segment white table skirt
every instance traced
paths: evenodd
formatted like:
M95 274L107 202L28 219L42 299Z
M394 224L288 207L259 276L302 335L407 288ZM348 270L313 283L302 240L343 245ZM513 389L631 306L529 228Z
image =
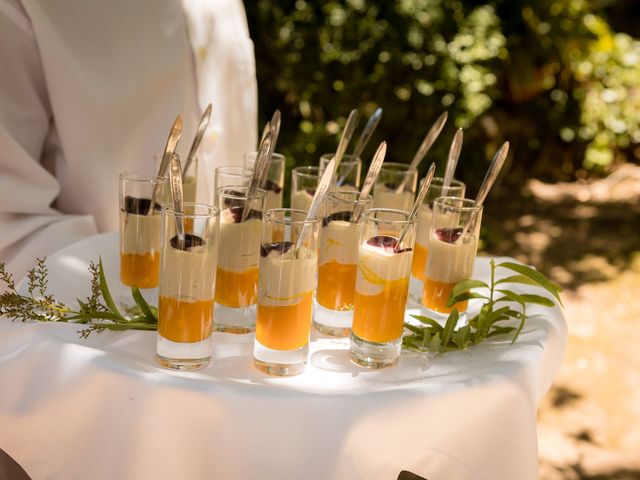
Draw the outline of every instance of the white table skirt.
M368 372L348 361L348 340L311 337L309 365L303 375L287 378L268 377L252 365L253 337L214 333L214 360L202 371L185 373L165 370L155 364L155 332L103 332L80 340L77 325L19 323L0 318L0 447L20 463L34 480L45 479L307 479L396 479L400 470L409 470L430 480L483 479L537 479L536 407L560 367L566 342L566 324L559 308L530 307L526 326L515 346L506 338L493 339L463 352L455 352L431 358L404 352L396 368ZM69 303L88 294L88 262L102 255L110 285L118 285L117 234L103 234L68 247L48 259L51 292ZM488 258L477 259L475 278L488 278ZM520 292L532 291L532 287L518 286Z

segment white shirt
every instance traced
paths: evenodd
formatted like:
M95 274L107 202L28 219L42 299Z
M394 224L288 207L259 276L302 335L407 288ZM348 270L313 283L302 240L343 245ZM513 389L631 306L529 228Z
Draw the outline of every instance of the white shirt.
M212 120L198 152L198 201L212 202L214 168L219 165L241 163L243 152L254 150L257 140L257 92L254 56L241 0L109 0L0 0L0 259L18 279L34 264L35 260L77 240L102 231L117 230L118 206L118 174L123 171L154 172L154 156L162 153L170 128L179 112L184 116L183 136L177 150L185 159L202 112L210 101L213 105Z

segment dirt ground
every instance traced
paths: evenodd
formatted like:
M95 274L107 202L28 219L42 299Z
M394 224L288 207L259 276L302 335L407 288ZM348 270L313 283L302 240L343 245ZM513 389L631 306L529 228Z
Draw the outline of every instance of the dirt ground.
M550 185L535 181L528 182L521 192L509 193L498 191L496 197L488 199L483 221L488 233L487 252L512 256L537 267L562 286L569 337L565 360L553 386L541 404L538 416L538 430L540 461L540 478L544 480L575 479L640 479L640 166L625 165L606 178L594 182ZM517 195L520 201L506 201L510 195Z

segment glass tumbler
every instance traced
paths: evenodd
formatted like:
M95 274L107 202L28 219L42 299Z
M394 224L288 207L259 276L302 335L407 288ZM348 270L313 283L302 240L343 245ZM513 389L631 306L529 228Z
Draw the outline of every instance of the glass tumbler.
M231 333L244 334L252 332L255 326L259 261L260 254L262 219L266 192L260 189L249 198L246 186L228 186L218 188L217 194L220 217L219 246L216 278L214 330ZM242 211L247 208L244 220Z
M283 194L285 179L285 169L286 163L284 155L277 153L273 153L272 157L267 170L266 177L260 188L266 190L265 211L271 209L282 208L283 204ZM245 168L252 170L256 161L257 151L250 153L246 153L244 157L244 164Z
M407 164L397 163L389 162L391 163L383 163L373 188L374 208L387 208L400 210L409 212L413 205L416 190L418 173L416 169Z
M307 361L309 336L312 318L313 296L316 281L319 228L321 221L319 216L306 221L306 212L301 210L285 209L268 210L263 217L263 224L258 293L258 301L254 350L254 362L258 369L270 374L285 376L303 373ZM301 247L296 252L296 244L302 235Z
M120 211L119 215L120 279L123 284L129 287L136 287L142 290L153 289L158 287L160 262L161 200L164 190L168 190L164 179L157 177L128 172L119 175L119 199ZM151 199L155 188L157 193L155 205L151 209Z
M292 209L302 210L306 212L310 207L314 195L321 177L322 171L319 166L303 166L292 169L291 186L291 191L290 204Z
M194 203L184 203L184 213L179 213L170 208L164 208L162 218L162 251L160 275L158 311L157 360L162 366L173 369L190 370L201 368L209 363L212 350L212 329L218 242L219 211L214 206ZM180 239L177 226L178 222L190 224L189 231Z
M318 280L313 325L316 330L326 335L343 337L350 336L353 317L354 301L357 265L359 250L361 225L365 214L372 204L371 196L364 200L359 200L359 191L333 191L328 194L324 204L325 210L320 237ZM359 211L357 219L351 219L357 206Z
M360 157L355 157L349 154L345 154L342 159L335 173L334 182L334 188L342 190L357 190L359 189L362 166L362 161ZM322 173L335 154L325 154L320 157L320 168Z
M361 231L355 293L355 305L350 347L350 358L356 364L369 368L381 368L394 365L399 358L402 344L402 337L416 227L416 219L410 219L410 213L398 210L373 208L366 214ZM405 225L407 229L401 244L397 245L399 236Z
M477 206L474 200L454 197L440 197L435 200L428 244L428 254L424 277L424 284L422 300L422 304L427 310L426 314L438 319L445 318L455 307L459 313L466 311L467 301L460 302L451 306L447 305L453 289L457 283L468 279L472 276L477 249L482 213L482 206Z
M220 187L225 187L234 185L241 186L248 186L252 176L252 170L242 165L226 165L215 168L215 177L214 181L215 185L214 196L214 203L218 204L217 192Z
M443 196L464 197L466 185L458 180L452 180L451 184L446 190L446 192L443 191L443 177L434 177L428 189L423 202L418 211L417 220L417 228L415 246L412 264L412 273L410 287L410 300L420 303L422 297L424 274L428 253L428 246L433 209L433 204L436 198Z

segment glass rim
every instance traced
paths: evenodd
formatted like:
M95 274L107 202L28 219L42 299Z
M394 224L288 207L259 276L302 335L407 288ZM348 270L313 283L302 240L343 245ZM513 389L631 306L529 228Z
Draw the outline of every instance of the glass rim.
M299 166L292 169L291 177L298 177L318 179L321 177L323 170L318 166ZM317 173L311 173L309 172L317 171Z
M344 164L348 165L352 164L361 163L363 159L359 156L355 158L353 154L344 154L340 165ZM326 154L322 154L320 157L321 162L324 160L330 161L335 155L335 153L328 153Z
M266 190L259 188L256 191L254 195L250 196L247 195L249 187L245 185L224 185L216 188L216 194L220 197L236 199L252 199L252 200L261 198L266 196ZM225 189L232 189L235 191L229 193L222 191Z
M287 208L276 208L267 210L263 215L263 221L267 219L275 223L283 224L296 225L309 225L321 222L321 217L317 214L311 219L306 218L308 212L299 209ZM280 213L294 213L300 213L306 217L301 220L294 220L290 217L280 218L275 217L275 214Z
M458 197L452 196L439 196L434 201L434 209L438 205L459 211L464 212L471 212L481 210L483 206L481 205L477 205L475 200L467 198ZM451 203L454 202L460 203L463 205L455 205Z
M360 200L360 191L348 190L332 190L327 193L327 198L331 198L341 202L355 204L364 204L369 203L373 201L373 196L369 193L365 199ZM336 195L344 195L356 197L353 199L336 198Z
M214 218L219 215L220 211L216 206L204 203L194 202L184 202L183 207L191 206L197 208L201 207L207 210L207 212L199 213L184 213L186 212L179 213L175 211L172 207L166 206L162 208L162 213L168 215L175 216L173 217L192 218L194 219L199 218Z
M398 162L383 162L380 171L402 173L416 173L417 175L418 170L409 164Z
M155 184L159 184L163 183L167 180L166 177L161 177L156 175L152 175L146 174L139 172L126 171L119 173L119 177L120 181L134 182L138 183ZM134 178L138 176L142 178Z
M215 172L217 173L219 171L224 174L230 175L247 176L251 176L253 171L249 168L248 168L243 165L223 165L215 168ZM244 175L241 173L235 172L228 172L224 170L227 169L233 169L237 170L240 169L243 173L244 171L248 172L248 175Z
M382 223L390 225L404 225L410 223L416 223L417 219L415 215L412 219L410 212L402 210L387 208L373 208L368 210L364 214L364 219L372 221L378 223ZM374 215L379 212L382 213L386 213L401 214L407 217L403 220L398 220L375 218Z
M271 162L278 163L283 162L285 159L285 155L280 153L274 152L273 151L270 163L271 165ZM259 152L256 151L252 152L246 152L244 155L245 158L251 160L255 162L258 153Z
M433 178L429 187L434 186L442 187L443 181L444 183L444 178L442 177L433 177ZM463 186L466 190L466 185L464 182L454 179L452 179L449 189L456 187L460 187L461 189ZM446 196L450 196L452 195L448 195Z

